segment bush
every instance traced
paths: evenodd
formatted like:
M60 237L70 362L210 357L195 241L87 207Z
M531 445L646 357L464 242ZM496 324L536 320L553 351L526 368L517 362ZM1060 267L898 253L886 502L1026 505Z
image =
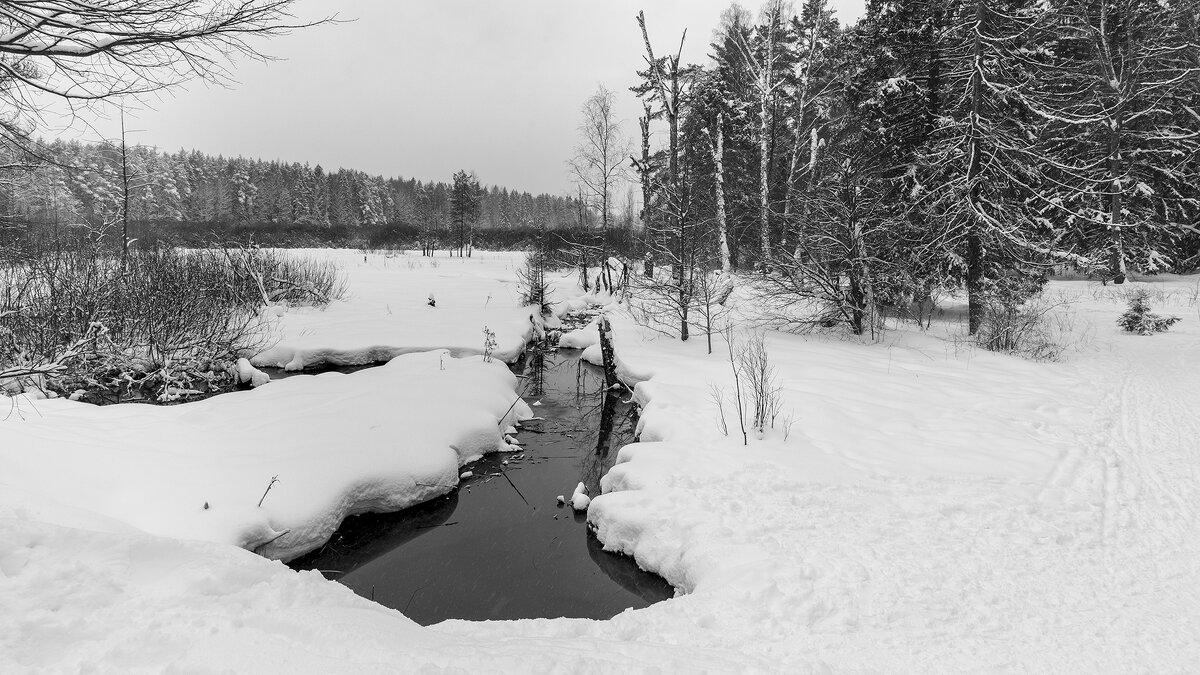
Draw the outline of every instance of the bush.
M120 400L123 396L169 401L227 384L236 358L265 347L268 334L259 317L263 303L284 302L324 305L345 292L340 273L328 263L307 259L290 259L277 252L254 250L133 250L125 262L87 235L49 246L30 246L0 262L0 385L11 391L39 388L67 396L79 390Z
M724 331L733 378L733 402L744 444L748 444L747 421L757 438L762 440L768 427L773 429L782 405L782 390L766 349L764 332L751 333L741 342L735 340L732 324L727 324ZM725 396L723 388L713 386L711 395L718 408L719 424L723 434L728 435L728 426L725 420ZM785 429L785 439L790 427L789 422Z
M781 388L778 382L774 366L771 364L765 343L765 333L757 332L748 336L737 355L739 363L740 375L743 379L743 387L749 395L751 426L758 438L762 438L767 428L774 428L776 419L781 407Z
M1035 300L1021 304L995 302L985 303L983 317L976 338L978 344L989 351L1010 353L1037 361L1054 361L1060 358L1066 346L1057 339L1048 321L1050 313L1059 306Z
M244 248L222 250L233 273L230 283L236 286L236 303L252 306L259 302L266 304L279 303L322 306L345 297L347 290L346 282L340 270L331 261L305 257L295 257L282 250ZM209 252L199 251L195 254L206 254Z
M1150 335L1168 330L1175 323L1181 320L1178 316L1164 317L1150 312L1147 290L1139 289L1130 296L1128 309L1117 319L1117 324L1126 331L1146 335Z
M982 317L975 337L977 344L990 351L1010 353L1037 361L1057 361L1067 347L1062 340L1070 338L1057 329L1051 317L1066 303L1052 303L1043 299L1042 294L1046 279L1040 276L1025 274L1014 274L986 280Z

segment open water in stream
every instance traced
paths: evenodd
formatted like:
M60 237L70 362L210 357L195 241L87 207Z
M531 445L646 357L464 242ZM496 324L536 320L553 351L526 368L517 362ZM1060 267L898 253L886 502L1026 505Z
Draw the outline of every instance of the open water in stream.
M325 547L291 563L294 569L313 569L425 625L452 618L481 620L550 617L609 618L628 608L639 608L675 595L672 588L659 577L640 570L632 558L607 552L587 529L584 514L556 504L556 495L569 498L577 482L584 481L593 496L599 494L599 480L614 462L618 449L634 439L636 408L615 394L604 396L602 371L581 361L577 350L529 351L521 365L521 393L540 419L525 422L517 436L524 449L519 453L498 453L462 468L474 474L448 495L393 514L367 514L348 518Z

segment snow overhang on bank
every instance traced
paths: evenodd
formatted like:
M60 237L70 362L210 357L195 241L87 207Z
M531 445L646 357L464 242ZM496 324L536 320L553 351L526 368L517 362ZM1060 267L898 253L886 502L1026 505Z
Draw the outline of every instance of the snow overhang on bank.
M290 559L322 545L347 515L369 511L394 511L428 500L457 486L459 466L484 454L507 449L502 430L532 413L515 394L516 377L500 362L485 363L480 355L459 359L442 350L404 355L383 366L347 375L335 373L277 381L250 391L236 392L177 407L129 405L99 407L71 401L13 399L21 413L5 421L0 449L0 475L7 482L74 508L85 509L154 534L232 544L275 558Z

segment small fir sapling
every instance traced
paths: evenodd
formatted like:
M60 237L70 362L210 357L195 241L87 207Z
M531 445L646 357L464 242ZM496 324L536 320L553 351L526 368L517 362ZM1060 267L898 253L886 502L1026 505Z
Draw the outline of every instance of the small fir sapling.
M1174 323L1181 321L1179 317L1170 316L1166 317L1152 313L1147 302L1148 296L1146 289L1139 289L1133 293L1129 300L1129 307L1117 320L1118 325L1128 332L1137 333L1141 335L1149 335L1168 330Z
M539 244L539 248L529 253L526 257L523 267L517 272L518 284L524 303L531 305L537 305L541 314L548 314L550 305L549 300L550 289L546 276L548 257L544 244Z

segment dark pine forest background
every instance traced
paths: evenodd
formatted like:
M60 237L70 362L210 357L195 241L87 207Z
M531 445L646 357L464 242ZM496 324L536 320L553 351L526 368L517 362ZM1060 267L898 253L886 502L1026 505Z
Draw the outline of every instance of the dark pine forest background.
M9 232L20 236L67 231L71 226L114 224L120 219L127 191L130 236L142 247L171 244L193 246L232 242L276 246L418 247L422 241L440 248L458 247L464 201L468 243L481 248L520 248L539 228L568 229L589 217L575 197L523 192L481 183L472 175L462 171L457 201L454 181L421 181L415 178L385 177L350 169L325 170L322 166L281 161L213 156L196 150L165 153L151 147L55 140L43 145L47 163L10 175L0 190L0 212Z

